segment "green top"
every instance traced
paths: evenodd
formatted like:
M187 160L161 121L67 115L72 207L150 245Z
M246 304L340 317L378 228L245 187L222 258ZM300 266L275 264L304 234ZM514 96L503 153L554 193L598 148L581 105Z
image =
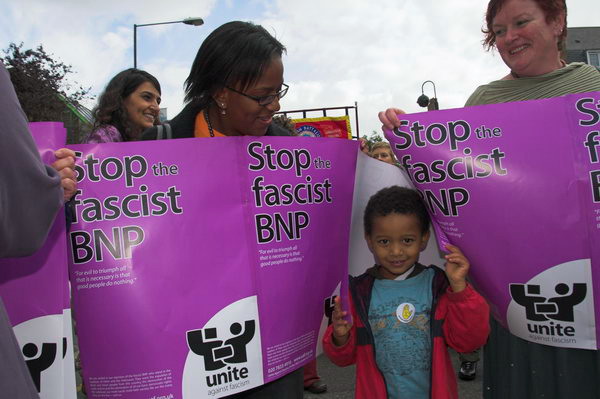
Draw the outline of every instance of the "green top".
M477 88L467 101L465 106L521 101L556 97L568 94L596 91L600 91L600 72L593 66L582 63L572 63L564 67L547 74L534 77L525 77L512 80L497 80Z

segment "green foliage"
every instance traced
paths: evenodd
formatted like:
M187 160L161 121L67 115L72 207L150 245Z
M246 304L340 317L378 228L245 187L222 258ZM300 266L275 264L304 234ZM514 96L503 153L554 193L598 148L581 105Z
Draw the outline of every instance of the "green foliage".
M366 140L369 150L370 151L373 145L378 142L383 142L384 140L383 136L379 133L377 131L373 130L370 136L364 135L360 138Z
M71 66L52 58L40 45L35 49L23 49L23 44L10 43L8 48L3 51L5 55L2 61L8 70L19 101L29 121L33 122L40 121L60 121L64 123L69 133L69 142L77 142L84 131L90 128L79 120L69 108L79 106L81 100L91 98L89 94L91 88L85 88L68 80L67 76L73 73Z

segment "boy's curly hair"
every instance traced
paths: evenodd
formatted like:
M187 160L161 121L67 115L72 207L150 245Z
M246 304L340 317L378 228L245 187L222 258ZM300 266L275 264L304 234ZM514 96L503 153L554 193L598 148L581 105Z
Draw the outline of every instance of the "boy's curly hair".
M364 230L366 235L371 235L374 218L379 217L386 216L392 213L396 213L406 215L415 215L420 222L422 233L428 232L430 225L430 217L421 196L418 191L406 187L392 186L380 190L370 198L364 212Z

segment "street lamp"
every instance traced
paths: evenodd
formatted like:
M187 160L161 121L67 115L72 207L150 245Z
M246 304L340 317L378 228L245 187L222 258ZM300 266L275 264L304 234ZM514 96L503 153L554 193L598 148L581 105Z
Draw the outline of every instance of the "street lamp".
M437 98L436 90L435 85L433 81L427 80L422 85L422 94L417 100L418 105L422 107L427 107L429 111L434 110L439 110L439 106ZM434 95L430 100L428 96L424 94L424 85L429 82L433 85Z
M183 20L164 22L155 23L141 24L133 24L134 30L133 42L134 46L134 68L137 68L137 28L140 27L156 25L183 23L188 25L199 26L204 24L203 18L187 18Z

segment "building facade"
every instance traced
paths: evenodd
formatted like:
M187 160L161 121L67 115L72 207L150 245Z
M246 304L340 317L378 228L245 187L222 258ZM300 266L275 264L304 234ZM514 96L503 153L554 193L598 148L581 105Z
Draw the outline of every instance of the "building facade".
M568 28L566 47L563 56L567 63L574 62L583 62L600 68L600 27L576 27L574 28Z

